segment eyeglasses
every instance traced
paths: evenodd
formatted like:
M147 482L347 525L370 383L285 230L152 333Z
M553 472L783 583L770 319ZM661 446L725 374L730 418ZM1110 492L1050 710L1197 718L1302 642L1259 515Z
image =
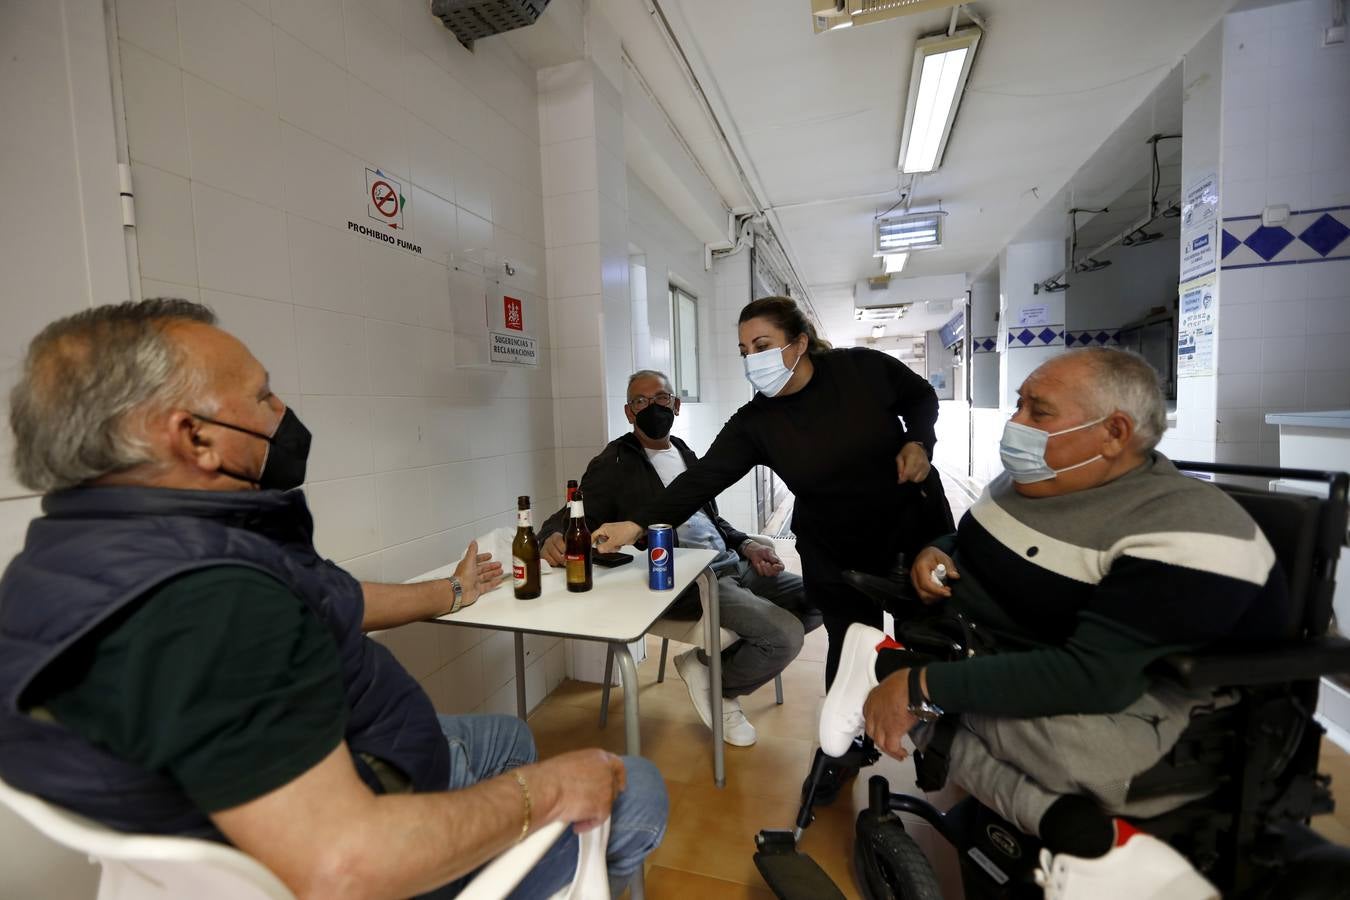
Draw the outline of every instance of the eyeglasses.
M648 397L643 395L637 395L629 399L628 404L635 412L639 412L644 409L653 402L664 407L670 407L675 399L670 393L664 392L660 392L652 397Z

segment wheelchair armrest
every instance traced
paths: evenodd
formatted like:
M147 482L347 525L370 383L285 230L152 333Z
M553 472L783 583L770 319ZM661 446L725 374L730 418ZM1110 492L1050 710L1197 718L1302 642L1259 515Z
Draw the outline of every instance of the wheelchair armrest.
M1308 640L1295 640L1276 642L1259 648L1223 649L1169 655L1158 661L1153 668L1154 673L1188 687L1201 688L1271 684L1309 680L1325 675L1350 672L1350 639L1330 636Z

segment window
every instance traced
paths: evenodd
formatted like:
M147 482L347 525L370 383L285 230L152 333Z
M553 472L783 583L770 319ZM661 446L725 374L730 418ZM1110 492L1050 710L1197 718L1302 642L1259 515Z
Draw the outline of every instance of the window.
M698 322L697 299L678 287L670 285L670 294L672 327L675 393L684 401L699 402L698 342Z

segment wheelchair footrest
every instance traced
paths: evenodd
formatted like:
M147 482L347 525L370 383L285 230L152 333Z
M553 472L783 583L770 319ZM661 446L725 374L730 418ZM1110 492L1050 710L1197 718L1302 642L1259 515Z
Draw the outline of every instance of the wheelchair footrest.
M798 851L792 830L782 829L765 829L756 836L757 851L754 855L755 864L769 887L780 900L844 900L844 895L819 865L809 856Z

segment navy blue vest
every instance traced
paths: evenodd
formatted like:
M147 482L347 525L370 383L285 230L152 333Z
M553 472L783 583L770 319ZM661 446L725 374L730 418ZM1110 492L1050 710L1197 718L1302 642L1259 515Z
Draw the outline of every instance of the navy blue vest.
M30 523L24 548L0 577L0 778L12 785L123 831L221 838L207 816L197 809L169 776L140 768L97 747L55 722L30 715L24 710L34 702L25 692L39 675L90 630L170 578L194 570L225 564L254 567L286 584L328 627L338 648L349 713L345 738L363 779L378 792L378 780L357 754L365 753L391 764L409 777L415 791L445 790L449 777L449 753L429 698L386 648L366 638L360 629L364 609L361 585L342 569L318 556L313 546L313 521L301 491L210 492L133 487L95 487L58 492L43 498L44 515Z

